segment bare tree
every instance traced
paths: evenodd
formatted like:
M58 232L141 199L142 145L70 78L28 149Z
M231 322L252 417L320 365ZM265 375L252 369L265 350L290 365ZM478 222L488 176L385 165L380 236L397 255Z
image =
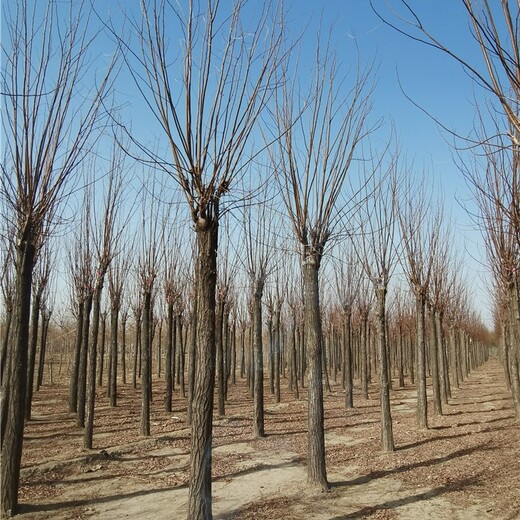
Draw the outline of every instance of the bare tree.
M358 243L355 247L360 262L375 291L376 309L377 347L378 351L381 417L381 450L389 452L394 450L392 422L390 403L390 389L391 383L390 360L388 354L387 302L388 285L397 261L396 233L397 225L397 203L399 195L399 179L402 174L398 150L389 159L386 165L382 162L386 157L374 158L365 164L366 189L361 206L361 210L357 216L357 226L360 232Z
M120 318L124 297L125 283L127 280L131 257L121 252L114 257L108 272L110 304L110 343L109 362L108 395L110 399L110 406L115 407L117 403L117 386L119 341L119 328ZM126 244L127 246L132 243L129 241ZM124 357L124 352L122 352L122 360Z
M92 223L92 229L95 269L93 280L93 299L91 339L88 346L86 421L84 435L84 448L92 449L94 422L96 387L96 371L98 352L98 337L101 309L101 298L106 274L117 251L123 227L119 215L123 198L123 182L121 157L114 142L114 146L108 173L106 191L100 213L102 217L99 222L95 216ZM96 215L96 211L92 211L91 215Z
M434 262L437 253L441 218L441 210L439 209L433 214L428 211L428 200L426 184L422 181L414 190L410 185L399 201L398 215L401 233L403 252L403 259L402 264L415 295L417 323L416 327L417 354L416 358L417 392L417 426L421 429L428 429L426 382L426 306Z
M275 114L277 128L282 129L282 136L271 152L272 162L283 200L293 227L294 234L300 246L302 273L304 284L305 331L308 363L308 479L311 484L324 489L328 488L325 463L325 447L323 419L322 356L322 335L319 292L319 268L327 244L344 214L346 181L357 145L372 130L365 125L370 109L370 69L358 70L351 87L346 89L346 78L341 76L340 68L327 43L323 50L320 35L318 38L311 90L306 100L300 100L296 81L289 78L289 71L285 70L284 86L278 94Z
M342 333L343 349L342 383L345 390L345 407L350 409L354 407L353 394L354 364L352 342L353 337L352 322L355 302L358 297L361 281L361 269L351 241L343 241L339 246L337 254L338 258L337 265L335 269L335 282L337 295L343 314L343 329Z
M253 204L245 205L243 211L243 235L244 242L245 268L249 279L252 304L252 318L254 353L254 369L253 432L256 437L261 437L265 436L264 421L264 368L262 302L266 281L274 266L271 240L273 221L273 212L268 209L269 192L266 185Z
M160 269L161 251L160 244L163 227L161 227L161 219L158 207L159 202L153 186L150 191L143 185L142 214L140 244L140 249L137 263L139 289L141 294L142 309L141 338L141 393L142 399L140 433L144 436L150 436L150 407L152 399L152 347L153 325L153 312L156 289L156 280Z
M215 373L215 304L218 225L222 209L222 198L231 193L236 182L244 174L244 165L256 154L248 146L253 129L272 94L282 41L282 18L269 3L263 4L252 27L243 25L242 12L246 1L238 0L226 5L212 0L205 2L191 0L184 6L161 0L141 2L142 22L133 25L139 40L136 45L126 45L126 56L130 71L143 95L143 99L158 122L170 149L172 161L165 161L146 147L140 146L141 152L158 167L162 168L180 187L185 196L196 232L197 246L195 306L196 310L196 345L194 386L191 401L191 438L190 485L188 515L190 519L211 518L211 465L212 403ZM181 36L181 49L170 48L168 35L172 30Z
M19 475L23 441L23 425L26 385L30 305L33 268L38 250L44 242L72 184L77 167L89 152L102 123L104 101L108 91L114 62L108 62L97 85L85 85L85 79L92 76L90 46L96 36L89 32L89 12L83 2L71 4L69 16L64 16L56 2L41 3L23 0L14 4L3 3L4 28L2 42L2 99L5 113L2 119L2 128L6 146L6 161L2 163L0 190L2 198L11 209L15 262L16 266L12 345L11 349L12 367L8 375L10 388L8 410L2 447L1 507L3 514L15 514L17 509Z

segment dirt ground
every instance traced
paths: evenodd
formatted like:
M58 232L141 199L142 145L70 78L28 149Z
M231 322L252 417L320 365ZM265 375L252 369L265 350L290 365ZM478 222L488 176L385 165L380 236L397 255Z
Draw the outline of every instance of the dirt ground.
M415 390L410 386L392 391L392 409L396 452L383 455L379 449L379 404L376 384L372 385L368 402L355 395L355 409L346 410L340 384L334 384L325 399L327 467L331 490L326 493L313 491L306 485L306 408L305 391L297 402L284 385L281 403L276 404L266 387L266 438L254 439L251 432L252 402L244 381L230 387L225 417L214 417L213 517L228 520L314 519L319 520L361 518L414 520L418 519L509 520L520 518L520 424L515 421L511 398L504 385L503 371L497 360L491 360L461 384L439 418L430 414L430 430L418 432L415 428ZM127 385L120 387L118 407L110 409L104 386L99 391L94 440L95 450L82 450L82 432L75 424L75 417L67 412L67 384L55 378L55 385L43 387L35 396L33 419L26 428L20 497L21 509L20 519L116 519L129 518L158 520L187 518L189 431L185 423L185 401L176 394L174 413L163 412L162 380L155 382L151 438L139 437L140 392Z

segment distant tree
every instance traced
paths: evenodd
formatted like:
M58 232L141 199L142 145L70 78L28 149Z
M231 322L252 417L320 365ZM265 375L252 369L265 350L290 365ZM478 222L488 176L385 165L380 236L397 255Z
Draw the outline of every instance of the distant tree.
M387 311L387 296L390 279L398 260L397 238L396 234L398 226L397 211L402 164L399 160L399 151L387 158L389 164L384 164L385 154L365 163L366 188L356 220L360 238L354 246L365 274L372 284L375 295L375 311L377 336L376 340L379 364L380 401L381 413L381 450L388 452L394 451L393 430L390 403L391 374L390 365Z
M141 312L140 340L141 366L141 394L142 398L140 432L142 436L150 436L150 422L152 395L152 360L153 312L157 290L156 283L160 268L161 255L162 251L160 245L164 228L161 224L162 216L159 210L159 201L153 185L149 190L143 185L143 192L141 219L139 252L137 262L138 287L141 295L139 299L142 303Z
M428 415L426 385L426 306L435 258L438 253L438 245L440 237L440 226L442 214L440 209L432 213L429 209L429 202L431 195L427 194L427 188L424 181L420 181L413 189L413 184L405 187L406 191L399 199L398 214L402 244L402 264L415 297L416 309L416 355L417 397L417 425L419 429L428 429Z
M467 35L466 45L458 49L454 44L447 44L430 30L418 13L418 9L405 0L399 0L395 3L403 8L402 16L385 16L373 6L375 2L371 0L371 4L380 18L386 23L411 39L438 50L460 64L479 90L490 99L487 114L482 113L481 102L476 110L478 127L474 135L462 136L450 130L434 116L437 122L452 133L457 140L462 139L464 146L474 152L476 169L462 165L462 170L475 194L479 211L478 222L482 230L498 285L506 284L506 293L496 299L501 311L495 314L501 317L502 341L505 348L511 342L511 355L506 362L506 379L510 380L510 373L514 373L514 403L520 403L520 384L518 375L520 363L520 297L518 267L520 259L520 52L518 35L520 30L520 3L505 0L501 2L462 0L456 2L464 9L467 24L461 27L460 33ZM498 272L496 261L503 253L502 265ZM517 404L517 416L520 416L520 404ZM477 50L470 54L466 49Z
M270 197L266 184L253 204L244 204L242 222L243 251L245 268L249 280L252 305L252 315L254 372L253 425L253 432L256 437L261 437L265 436L264 419L264 364L262 302L266 282L274 267L271 237L273 229L273 214L268 207Z
M351 241L342 241L337 252L338 260L334 270L335 276L335 284L336 294L343 313L343 328L342 335L343 349L342 384L345 390L345 407L349 409L354 407L353 394L354 365L353 338L352 322L355 303L359 296L362 273L357 257L354 251L354 246Z

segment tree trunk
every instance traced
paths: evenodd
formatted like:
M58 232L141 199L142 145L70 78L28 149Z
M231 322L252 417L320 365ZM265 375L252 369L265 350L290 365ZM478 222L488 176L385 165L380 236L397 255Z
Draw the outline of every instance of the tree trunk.
M90 325L90 317L93 300L93 293L89 290L85 300L85 305L83 325L81 347L80 363L78 377L77 419L77 427L84 427L85 423L85 408L86 398L87 376L88 352Z
M36 383L36 390L38 391L43 383L43 379L46 353L47 341L48 330L50 322L50 312L43 308L41 310L41 319L42 319L40 335L40 345L39 356L38 371Z
M254 385L253 427L253 432L256 437L264 437L265 433L264 428L264 376L262 334L262 298L264 285L262 280L257 280L255 284L253 299L253 317L254 339L254 364L255 368Z
M343 331L343 376L345 392L345 407L349 409L353 408L353 371L352 352L351 337L352 315L350 308L345 311L345 319Z
M417 414L416 421L419 429L428 429L426 380L426 352L425 329L425 296L421 290L416 290L417 334L417 365L416 369L417 379Z
M150 414L151 392L150 378L151 374L151 329L152 325L151 320L151 287L145 289L143 296L143 304L141 334L141 359L142 363L141 384L141 393L142 395L140 433L144 436L150 436Z
M274 388L275 402L280 403L281 396L280 395L280 386L281 364L282 353L281 350L281 303L277 302L275 307L274 320L274 336L273 340L274 346Z
M142 310L137 314L136 312L135 319L135 335L134 350L133 357L134 355L133 363L132 386L135 390L137 386L137 379L139 368L139 363L141 347L141 338L142 316Z
M76 322L76 334L75 349L73 365L70 377L69 394L69 413L77 413L78 393L78 383L80 364L82 337L82 333L84 317L84 311L85 303L83 299L81 299L78 304L78 314Z
M509 289L508 313L510 338L509 345L509 357L508 355L511 390L515 409L516 420L520 420L520 318L517 299L517 291L514 283L511 283Z
M369 356L368 347L368 317L367 310L363 309L362 312L361 321L360 325L361 329L359 351L361 394L364 400L368 400L368 386L369 378L368 371L369 373L368 360Z
M175 347L178 351L177 368L177 379L179 387L179 392L181 397L184 398L186 397L186 393L184 376L185 362L185 345L187 342L184 337L183 333L184 327L183 328L182 312L178 312L176 316L176 325L175 329L177 338L175 342Z
M439 370L439 378L441 398L441 404L448 404L448 398L450 397L448 371L446 355L445 338L442 311L439 310L435 312L435 317L437 333L437 347Z
M31 419L31 411L33 394L34 378L36 359L37 342L38 338L38 331L41 299L41 293L38 291L34 298L32 305L31 325L29 354L28 359L28 368L26 393L25 414L25 419L26 421Z
M429 309L430 331L430 352L432 372L433 401L434 407L434 415L442 415L442 409L440 371L438 345L438 337L437 324L435 316L435 312L433 308Z
M99 330L100 316L101 297L103 285L102 281L99 281L96 287L94 295L91 339L88 351L88 375L86 413L86 417L84 435L84 440L83 444L85 449L92 449L93 445L93 436L95 408L96 386L97 347Z
M224 341L223 320L225 301L224 297L220 297L217 306L215 332L216 349L217 375L218 411L220 417L225 416L225 389L224 385L225 369Z
M193 306L190 325L191 331L189 346L188 373L188 392L187 415L187 424L191 425L193 398L195 391L196 364L197 348L197 318L198 314L197 307L197 296L194 301ZM198 287L197 276L197 271L195 274L195 287Z
M17 514L20 471L23 443L25 395L26 390L31 293L32 280L35 261L35 247L28 241L23 241L16 247L16 266L15 293L13 313L13 333L11 346L10 359L7 370L8 385L9 389L6 404L6 414L2 409L2 413L6 418L2 440L1 461L1 512L4 517Z
M122 330L121 332L122 336L121 361L122 383L126 385L126 328L127 318L125 313L122 320Z
M397 358L398 380L398 384L399 388L404 388L405 384L404 377L403 354L403 334L402 327L401 323L398 324L397 347Z
M13 313L12 305L8 302L4 301L5 307L5 321L3 331L2 344L0 358L0 380L3 381L5 380L7 375L6 368L8 364L10 336Z
M381 449L385 452L390 452L394 451L393 433L390 400L390 378L388 358L386 323L386 297L387 287L376 287L377 310L376 314L377 322L377 341L379 360L380 401L381 413Z
M320 311L319 286L319 269L320 257L310 255L305 257L303 261L305 326L308 365L308 482L326 491L330 487L327 481L325 457L324 414L323 395L322 366L322 333Z
M165 412L172 412L173 386L174 373L173 358L174 353L173 349L174 341L174 332L175 334L174 325L174 312L172 303L168 301L167 308L167 340L166 345L165 368Z
M292 389L294 394L294 398L298 400L299 398L299 385L298 381L299 377L298 372L297 340L296 339L297 334L296 329L296 323L297 319L295 311L293 313L291 323L290 337L291 351L291 379Z
M118 338L119 316L119 305L113 305L111 309L111 334L110 363L110 375L109 388L110 406L115 407L117 404L117 375L118 353Z
M100 341L99 358L98 382L98 386L102 387L103 381L104 364L105 354L106 328L106 313L101 313L100 317L101 327Z
M206 520L212 518L211 490L213 398L215 382L215 302L217 267L218 223L216 214L213 218L199 219L196 224L197 242L196 307L197 316L196 333L195 376L193 380L193 388L191 418L191 440L188 520Z

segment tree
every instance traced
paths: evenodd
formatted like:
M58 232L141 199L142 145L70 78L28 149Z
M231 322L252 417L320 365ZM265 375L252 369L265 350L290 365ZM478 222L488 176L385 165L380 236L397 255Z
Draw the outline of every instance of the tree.
M243 231L245 263L245 268L249 279L252 305L253 352L254 374L253 384L254 388L253 407L253 432L256 437L264 437L265 433L264 424L264 369L262 300L267 279L274 266L272 259L273 254L271 241L273 221L273 212L269 210L267 203L270 198L266 183L258 198L252 204L244 205L243 212Z
M353 394L354 362L353 358L352 337L353 339L352 321L355 302L358 297L361 280L361 269L357 260L353 244L349 241L343 241L340 245L338 252L338 264L335 270L335 282L337 295L343 314L343 329L342 333L343 349L342 384L345 390L345 407L349 409L354 407Z
M142 304L141 325L140 329L141 335L141 394L142 398L140 432L142 436L150 436L150 407L152 399L152 348L153 326L153 313L156 289L156 281L160 267L161 253L159 246L164 225L161 228L161 222L157 208L159 201L153 185L150 191L143 185L142 214L140 244L140 249L137 263L138 281Z
M411 186L406 187L406 193L399 199L398 216L401 233L403 256L402 264L415 297L416 309L416 343L417 407L417 426L421 429L428 429L428 415L426 385L426 306L435 258L438 252L438 246L441 217L442 213L439 208L435 214L428 212L429 201L426 192L426 185L423 180L414 190Z
M242 15L246 2L239 0L227 5L211 0L204 4L196 0L190 0L185 8L170 2L158 0L141 2L142 23L133 25L139 39L135 47L122 41L129 69L146 104L157 121L170 149L172 161L165 160L145 146L138 144L142 154L158 168L162 168L180 187L185 196L196 233L197 257L195 269L196 349L194 362L195 374L190 414L191 428L190 486L188 514L190 519L211 518L211 448L213 397L215 373L215 301L219 220L222 210L222 199L231 193L236 182L243 174L245 166L256 153L248 148L253 129L273 91L280 54L282 35L282 20L269 3L265 4L252 27L243 25ZM168 47L170 30L182 35L182 46L180 51Z
M322 335L319 288L319 271L325 248L345 211L344 190L355 151L358 145L372 129L366 125L370 107L370 69L358 71L351 87L345 91L346 78L341 76L340 68L328 44L322 49L321 36L318 36L312 82L309 95L303 101L298 99L297 70L291 82L288 68L284 70L283 86L276 98L275 123L283 134L271 151L272 167L299 246L304 290L305 333L308 364L308 478L310 484L323 489L328 489L325 462L325 452L322 374Z
M394 451L392 421L390 403L390 389L391 383L390 360L388 354L387 299L388 285L397 261L396 233L397 223L397 202L399 194L399 154L397 150L389 160L389 165L383 165L384 156L365 163L366 190L361 205L361 210L357 215L357 226L359 230L359 240L355 247L360 262L366 275L372 284L375 293L377 342L379 369L381 420L381 450L388 452Z
M83 2L71 4L69 16L64 16L59 5L53 1L43 5L39 2L23 0L15 4L3 4L4 28L2 47L2 99L5 113L2 119L2 129L6 147L6 161L2 163L0 190L12 223L15 267L13 325L9 379L9 401L2 448L1 509L4 515L15 514L17 509L19 476L23 442L23 425L26 385L30 306L33 270L38 252L48 235L72 184L77 167L89 152L103 122L104 107L115 62L108 63L97 85L84 85L85 78L92 77L90 48L95 36L89 32L89 14Z
M87 392L86 413L86 421L84 435L84 448L91 449L93 444L93 436L96 388L96 372L98 352L98 337L101 309L101 298L106 274L117 251L123 226L119 220L119 213L123 197L122 157L114 141L113 151L109 167L106 191L100 213L102 217L99 222L95 216L97 212L93 210L92 235L93 239L94 259L96 265L93 280L93 309L91 337L88 347Z

